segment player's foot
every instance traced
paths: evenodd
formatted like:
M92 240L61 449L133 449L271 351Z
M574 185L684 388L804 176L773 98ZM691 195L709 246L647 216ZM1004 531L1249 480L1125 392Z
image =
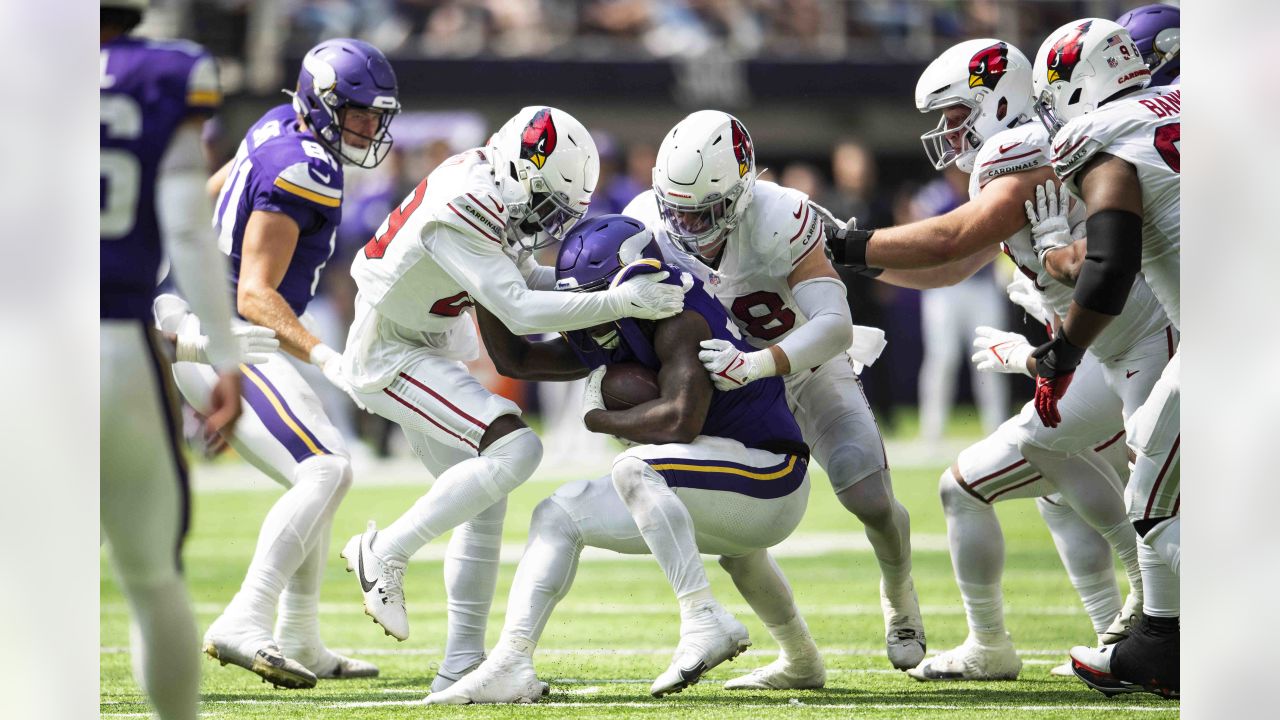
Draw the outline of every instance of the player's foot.
M880 586L880 596L886 631L886 653L893 667L900 670L906 670L917 667L924 658L927 647L922 618L913 582L910 579L904 589L890 596L887 592L882 578Z
M981 644L971 635L962 645L922 662L918 666L907 671L909 676L921 681L974 681L1013 680L1018 677L1022 663L1007 635L1005 642L992 645Z
M1071 649L1074 672L1085 684L1109 697L1117 694L1145 692L1171 699L1179 699L1179 637L1176 618L1145 618L1131 629L1129 637L1115 644L1092 648L1079 646Z
M356 573L362 592L365 612L390 635L401 641L409 637L409 628L403 593L403 575L405 571L405 562L381 558L372 552L371 546L377 534L375 522L370 521L366 531L351 538L339 555L346 560L346 571Z
M1142 599L1141 595L1130 592L1122 609L1106 630L1099 635L1100 643L1106 645L1114 644L1129 636L1131 629L1142 619Z
M319 679L350 679L378 677L380 668L369 662L344 656L334 652L320 644L316 644L305 646L292 646L288 642L281 640L276 642L287 657L298 662L309 670Z
M1070 660L1060 665L1054 667L1050 669L1049 673L1051 676L1062 677L1074 677L1075 675L1072 663Z
M723 687L727 690L742 690L747 689L760 690L813 689L821 688L825 685L826 673L822 658L815 654L811 658L793 659L784 655L768 665L756 669L742 676L726 681Z
M710 602L694 610L692 616L681 623L681 638L670 665L655 681L651 687L651 694L656 697L679 692L690 685L695 684L710 670L726 660L731 660L751 645L747 629L718 603Z
M308 689L316 686L317 676L295 660L285 656L268 633L249 626L238 627L220 617L206 632L203 642L203 652L224 665L230 663L253 672L275 686L293 689Z
M427 704L514 703L533 703L543 697L545 684L538 680L530 657L524 654L495 652L495 656L483 662L445 689L438 691L434 689L423 701Z
M486 656L482 654L479 659L463 670L458 672L449 671L442 667L438 669L431 686L431 693L436 693L444 691L475 670L485 661ZM541 697L547 697L549 693L549 683L539 681Z

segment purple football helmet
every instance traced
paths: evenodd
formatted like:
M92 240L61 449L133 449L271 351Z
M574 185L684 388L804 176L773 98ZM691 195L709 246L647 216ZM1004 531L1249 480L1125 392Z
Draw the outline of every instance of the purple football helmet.
M1140 7L1130 11L1118 18L1117 22L1128 30L1151 74L1150 86L1169 85L1180 77L1180 8L1162 4L1153 4Z
M640 260L654 261L655 271L663 258L653 234L641 221L621 214L605 214L583 221L575 226L566 237L560 249L556 264L556 289L580 292L588 292L606 288L624 267Z
M390 151L393 140L388 130L390 122L400 109L396 77L388 60L376 47L359 40L344 38L323 41L305 54L292 104L322 144L345 162L364 168L376 167ZM343 111L349 109L376 114L376 129L370 134L351 127L352 123ZM344 128L349 137L353 135L368 143L364 148L343 141Z

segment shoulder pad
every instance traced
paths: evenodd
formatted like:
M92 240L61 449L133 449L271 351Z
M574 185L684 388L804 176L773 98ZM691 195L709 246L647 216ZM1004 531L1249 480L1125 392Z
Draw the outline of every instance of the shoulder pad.
M652 189L647 189L635 196L620 213L644 222L652 230L656 231L655 224L660 224L661 220Z
M999 132L983 143L975 157L973 174L977 177L978 188L982 187L991 180L1002 175L1029 170L1050 164L1046 152L1048 141L1047 133L1039 123L1029 124Z
M453 156L442 163L428 176L426 208L432 220L448 225L464 235L505 248L505 228L509 218L509 207L504 201L492 173L491 156L483 149L473 149Z
M762 260L771 263L776 259L781 270L785 258L785 275L816 248L822 246L822 224L816 212L812 211L807 194L797 190L766 182L758 182L756 189L757 194L752 203L755 214L751 242L756 246Z
M1064 125L1054 136L1050 153L1054 171L1062 180L1067 180L1082 167L1104 147L1106 139L1103 134L1107 131L1105 123L1094 123L1096 112L1086 114L1073 119Z
M456 197L448 201L434 213L434 219L452 227L470 237L479 237L496 244L501 247L505 247L504 238L509 211L493 194L477 190Z
M273 182L274 187L296 197L327 208L339 208L342 200L342 181L341 170L335 168L322 159L311 157L305 160L286 165L276 176ZM312 141L302 141L306 143L316 144Z

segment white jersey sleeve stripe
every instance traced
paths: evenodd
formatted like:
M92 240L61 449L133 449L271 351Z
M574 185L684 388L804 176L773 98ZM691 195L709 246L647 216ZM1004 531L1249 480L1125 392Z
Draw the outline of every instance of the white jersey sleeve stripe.
M479 200L471 193L466 193L466 196L474 203L485 211L501 224L505 225L505 221L502 217Z
M798 239L809 224L809 213L810 215L809 203L803 203L804 209L804 216L800 223L800 225L795 234L789 239L789 243L793 242Z
M500 240L494 237L469 219L455 208L452 203L447 203L446 207L484 237L489 240L500 245L502 244Z

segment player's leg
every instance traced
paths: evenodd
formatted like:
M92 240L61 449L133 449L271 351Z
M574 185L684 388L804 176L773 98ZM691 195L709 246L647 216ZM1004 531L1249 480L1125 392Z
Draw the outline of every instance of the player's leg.
M402 586L405 563L420 547L447 531L469 521L495 505L532 475L541 460L542 443L520 418L518 406L488 391L457 362L428 356L412 364L382 391L359 394L367 408L399 423L437 478L428 491L406 512L380 532L371 528L350 540L342 552L350 570L359 569L366 610L390 634L403 641L409 635ZM486 516L474 548L486 562L496 563L498 546L491 541L493 518Z
M879 429L848 358L841 356L821 365L814 373L801 372L788 378L788 401L817 462L825 469L839 501L862 522L881 572L880 594L885 623L886 652L893 666L904 670L917 665L924 656L927 641L911 574L910 518L907 510L894 496L888 463Z
M961 334L955 341L960 349L969 347L974 329L979 326L1004 327L1005 311L1007 298L990 276L981 275L970 282L965 282L961 284L967 295L965 306L965 321L957 324L956 330ZM971 383L984 434L992 434L1008 416L1010 411L1009 377L1003 374L979 371L975 365L968 363Z
M503 498L471 519L455 528L446 550L443 572L447 603L448 626L444 657L431 686L433 692L444 689L475 668L484 659L485 634L497 583L502 533L508 500Z
M962 350L966 345L967 337L958 343L954 329L961 318L959 313L964 297L961 289L953 287L926 290L921 293L921 309L923 353L918 381L920 416L920 437L933 448L941 442L954 397L956 376Z
M163 720L194 720L198 714L200 674L196 626L180 566L180 553L187 526L189 494L176 412L176 394L169 381L168 364L149 342L149 331L139 322L103 322L100 341L100 402L101 520L112 566L130 606L133 629L131 636L135 677Z
M826 674L822 657L795 603L791 587L777 564L767 550L762 549L738 556L722 556L719 563L730 575L739 591L780 647L779 659L745 675L726 681L725 690L748 689L799 689L824 687Z

